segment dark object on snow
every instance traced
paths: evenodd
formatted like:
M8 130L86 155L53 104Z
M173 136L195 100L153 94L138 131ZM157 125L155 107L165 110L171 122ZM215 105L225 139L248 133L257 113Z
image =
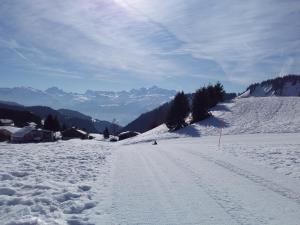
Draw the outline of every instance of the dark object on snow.
M123 132L118 135L119 139L119 140L123 140L129 138L139 135L139 133L138 132L130 131L125 131L127 132Z
M6 141L10 141L11 136L11 132L5 129L0 129L0 142Z
M81 130L77 129L73 127L71 128L69 128L62 132L62 138L63 140L67 140L76 138L83 139L88 139L88 134L85 132Z
M157 141L155 139L154 142L153 141L152 145L157 145Z
M116 137L112 137L112 139L111 137L109 141L112 142L117 142L118 140L118 138Z
M110 135L108 128L106 127L103 132L103 135L104 139L108 139Z

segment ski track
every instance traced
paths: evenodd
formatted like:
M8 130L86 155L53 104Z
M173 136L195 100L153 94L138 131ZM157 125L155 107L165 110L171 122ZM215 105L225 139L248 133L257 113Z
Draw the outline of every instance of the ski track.
M162 159L149 157L148 152L141 149L134 151L131 155L124 149L118 153L120 158L116 163L117 167L116 173L117 177L115 177L116 183L114 188L116 195L113 200L113 208L116 209L113 218L113 224L175 224L189 225L192 224L223 224L231 220L230 224L238 224L219 208L217 204L202 190L198 187L191 184L193 182L192 178L188 175L180 168L169 162L164 158ZM127 176L122 179L124 176L122 172L126 172ZM181 181L176 176L180 174ZM133 177L136 181L133 181L129 178ZM131 160L125 160L129 156ZM127 163L134 162L134 165ZM168 166L166 169L164 166Z
M201 153L191 153L181 147L181 150L173 151L160 148L159 151L184 170L192 174L196 182L200 186L236 221L240 224L299 224L300 218L299 195L293 191L276 184L250 172L224 161L216 160ZM251 199L240 198L245 194L250 194L256 201L257 207L261 204L264 205L259 196L266 198L265 201L269 200L275 202L268 205L273 205L278 204L278 213L282 213L281 209L288 208L292 209L289 216L284 216L292 218L290 223L272 221L274 217L278 220L282 219L271 210L267 209L268 204L261 209L265 211L264 215L251 206ZM219 175L218 179L222 179L222 176L228 178L232 177L227 183L221 182L221 183L214 179L214 173ZM213 173L207 174L206 170L209 170L214 167ZM202 164L205 166L205 171L204 169L198 166ZM187 156L187 154L192 155L193 158ZM255 193L250 193L252 189ZM208 166L207 162L212 165ZM219 172L216 167L219 167ZM243 188L238 188L239 185ZM284 202L282 198L285 198Z
M229 161L217 159L202 152L208 152L203 148L197 151L184 147L190 140L186 139L182 144L180 140L162 141L157 146L153 146L148 143L121 146L116 152L115 184L114 193L118 193L113 200L116 211L112 213L113 224L218 224L236 224L240 225L279 224L299 225L300 215L299 192L290 189L276 183L276 181L267 179L233 164ZM191 146L198 147L193 142ZM149 209L151 209L151 216L149 216Z
M184 151L190 154L198 156L221 167L230 171L234 173L252 181L260 185L265 187L274 192L295 202L300 205L300 195L271 181L265 179L250 172L235 166L227 162L220 160L216 160L211 157L198 152L197 153L189 151Z
M235 221L238 222L236 223L241 225L256 224L268 224L262 219L257 217L243 208L240 203L236 202L231 198L229 193L227 192L221 192L216 189L213 185L205 184L205 183L201 178L201 176L192 169L186 164L179 160L169 155L167 155L167 157L181 168L185 170L193 176L197 185L202 189L204 190L206 194L210 196L213 200L215 200L218 205Z

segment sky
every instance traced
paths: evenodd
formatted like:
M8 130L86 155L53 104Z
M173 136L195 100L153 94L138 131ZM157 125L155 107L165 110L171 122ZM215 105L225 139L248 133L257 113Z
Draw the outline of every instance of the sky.
M204 85L220 81L227 91L241 92L251 83L287 74L300 74L300 0L253 0L249 1L227 0L90 0L0 0L0 87L28 86L40 89L56 86L67 91L82 92L88 89L97 90L124 90L155 85L164 88L190 92Z

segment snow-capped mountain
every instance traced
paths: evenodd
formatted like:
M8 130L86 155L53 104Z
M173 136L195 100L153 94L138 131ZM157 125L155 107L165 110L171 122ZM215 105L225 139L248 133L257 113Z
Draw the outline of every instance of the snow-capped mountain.
M256 97L277 96L300 96L300 75L288 75L286 76L277 78L264 81L260 83L256 83L249 86L245 92L240 96L242 97L247 97L251 96Z
M78 93L66 92L63 90L56 87L51 87L44 91L28 87L0 88L0 100L7 101L17 102L21 104L29 106L32 105L43 105L55 108L66 108L76 110L96 118L109 121L115 118L122 124L126 124L137 117L141 114L154 108L165 102L169 101L177 92L173 90L168 90L153 86L154 87L147 88L133 89L129 91L121 91L117 92L109 91L98 91L88 90L84 93Z

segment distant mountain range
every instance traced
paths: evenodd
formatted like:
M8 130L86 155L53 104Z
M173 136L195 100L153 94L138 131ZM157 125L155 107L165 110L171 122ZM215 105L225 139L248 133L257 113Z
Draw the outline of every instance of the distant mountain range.
M64 108L75 110L86 114L94 118L110 121L114 118L118 120L120 124L126 124L136 118L142 113L149 111L164 103L169 101L176 93L176 91L163 89L153 86L154 87L147 88L133 89L129 91L121 91L117 92L107 91L99 91L87 90L84 94L70 92L66 92L56 87L50 88L44 91L28 87L0 88L0 100L4 101L15 102L25 105L25 106L40 105L51 107L55 109Z
M107 121L103 121L96 119L92 119L92 117L88 116L76 111L66 109L62 109L56 110L49 107L43 106L25 106L12 102L0 101L0 118L5 119L12 119L16 126L23 127L21 126L26 126L28 122L34 122L38 125L41 125L41 120L43 120L49 115L56 116L58 119L61 125L65 125L68 127L77 127L85 130L91 133L98 133L103 131L107 127L110 131L112 128L112 124ZM122 128L118 126L114 129L119 130Z

